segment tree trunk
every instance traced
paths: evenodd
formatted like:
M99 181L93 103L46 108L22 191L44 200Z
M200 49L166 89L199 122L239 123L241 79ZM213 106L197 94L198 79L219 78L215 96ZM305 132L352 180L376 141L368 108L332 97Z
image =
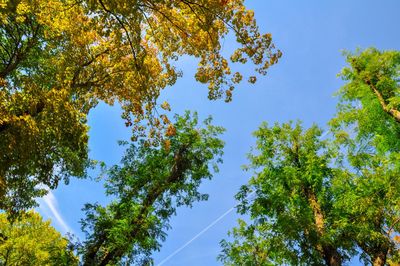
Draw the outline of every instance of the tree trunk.
M324 226L325 221L323 213L320 205L314 192L309 189L306 189L306 194L310 205L313 211L314 216L315 224L319 238L323 236L325 232L325 224ZM323 243L317 243L316 248L321 254L327 266L338 266L342 265L342 260L341 256L335 247L329 244Z
M391 116L396 120L396 122L400 123L400 111L394 108L389 108L385 100L382 95L379 91L370 80L365 80L366 83L371 89L378 99L381 106L384 111Z
M387 253L385 252L380 252L372 259L373 265L374 266L384 266L386 262L386 257Z
M338 266L342 265L342 259L340 255L334 247L330 245L324 245L323 249L324 251L324 259L327 265L332 266Z

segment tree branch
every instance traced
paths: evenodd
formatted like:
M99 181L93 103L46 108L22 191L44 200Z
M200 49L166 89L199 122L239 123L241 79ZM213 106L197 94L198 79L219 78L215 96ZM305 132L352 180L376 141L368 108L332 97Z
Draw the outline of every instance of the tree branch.
M134 58L136 70L139 70L139 67L137 63L137 58L136 53L134 49L133 43L130 36L129 32L125 26L125 25L121 19L119 17L106 7L102 0L99 0L99 2L104 10L108 13L112 15L117 21L125 32L131 49L132 54Z
M385 100L382 95L372 82L368 79L366 79L365 82L371 89L378 99L381 106L386 113L393 117L396 121L396 122L400 123L400 111L394 108L389 108Z

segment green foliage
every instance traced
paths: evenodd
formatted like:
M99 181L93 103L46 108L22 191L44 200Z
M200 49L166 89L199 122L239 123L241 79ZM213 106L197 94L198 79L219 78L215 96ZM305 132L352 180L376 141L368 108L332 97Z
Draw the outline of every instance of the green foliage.
M298 122L294 127L290 124L277 125L270 127L264 123L255 134L257 141L255 152L249 156L251 163L247 168L255 171L254 175L235 197L239 200L238 213L250 215L252 222L249 226L240 221L240 228L234 229L233 234L235 241L231 243L223 242L224 252L220 257L227 265L234 263L238 258L246 260L248 254L240 252L232 258L232 252L247 246L262 250L255 256L265 256L252 261L249 265L260 265L256 261L266 261L265 257L274 264L309 265L340 265L352 251L352 243L347 241L336 224L341 215L335 211L333 204L333 193L331 182L338 170L329 166L336 153L328 147L326 141L320 140L321 131L316 125L305 131ZM254 200L248 199L254 192Z
M116 165L107 170L106 193L116 199L104 207L97 204L87 204L85 208L86 218L82 220L82 225L87 234L87 239L81 249L84 265L112 265L128 261L137 265L147 265L151 263L151 252L159 249L161 245L160 241L165 240L166 234L165 230L169 228L168 219L175 214L177 206L192 206L193 201L206 200L208 196L197 191L202 179L208 179L212 177L210 166L217 170L216 165L219 161L222 154L223 142L216 137L223 132L222 128L210 125L211 119L206 119L204 128L198 128L197 116L187 113L182 117L177 116L174 126L175 133L169 136L159 148L149 145L143 140L129 146L122 160L122 165Z
M270 230L266 228L271 224L262 223L247 225L245 221L239 219L238 222L239 226L231 230L227 235L233 237L233 241L229 242L225 240L221 241L222 252L217 258L226 265L232 266L236 265L251 266L267 266L274 265L271 260L270 254L272 253L272 246L268 234Z
M394 240L400 231L399 223L400 219L400 185L399 174L400 144L399 140L400 132L400 122L397 116L398 108L400 64L400 51L381 51L371 48L355 54L347 53L347 61L351 65L342 71L341 76L349 82L339 90L340 103L337 116L330 123L338 145L340 145L348 172L336 181L338 199L337 204L338 208L342 209L342 227L362 250L361 258L367 263L382 265L389 261L393 263L398 263L400 245Z
M74 265L78 265L78 260L71 251L68 245L68 240L64 238L51 226L49 221L43 221L41 216L33 211L30 211L22 215L18 219L11 222L5 213L0 213L0 265L6 266L23 265L29 266L30 265L34 266L39 265L48 266L52 265L56 266L63 265L67 266Z
M400 132L400 116L398 116L399 105L400 51L388 51L382 52L371 48L354 54L346 53L347 59L349 66L343 69L340 75L347 83L337 92L340 102L337 115L330 123L336 134L341 134L342 138L353 129L356 130L358 138L373 138L374 144L378 152L395 151L400 151L400 144L399 140ZM353 127L349 129L345 127L350 125Z
M267 264L317 265L340 265L360 251L360 258L367 264L377 265L398 264L400 251L399 239L400 229L400 152L399 147L400 125L398 117L399 77L400 53L396 51L381 52L375 49L369 49L355 54L347 53L347 60L351 66L342 71L341 76L349 82L339 90L340 102L337 115L330 123L334 139L330 141L320 141L321 131L315 126L303 132L298 123L294 128L290 124L276 125L270 128L265 124L255 133L257 140L256 153L250 156L251 163L248 169L254 169L254 175L237 195L239 213L250 215L250 225L239 220L239 227L233 229L231 243L225 240L221 242L223 249L219 259L228 265L263 265L261 261ZM249 200L249 195L255 194L255 200Z
M15 92L5 99L3 98L0 104L0 113L3 114L7 112L13 116L0 130L0 208L12 213L25 209L35 205L35 197L43 196L47 191L40 187L47 186L52 189L56 188L60 180L67 182L70 176L85 176L85 168L90 165L87 156L88 151L87 144L87 127L84 123L86 119L75 110L64 91L52 91L36 97L27 93ZM26 114L24 110L33 110Z
M394 262L399 262L398 257L400 245L395 240L395 236L400 233L400 181L399 174L400 170L398 162L399 158L393 161L387 157L374 154L371 154L369 158L365 158L364 154L359 153L351 156L362 157L357 159L363 161L363 165L358 167L356 171L348 172L336 179L334 184L336 191L337 199L335 203L336 209L342 210L340 218L337 222L341 228L352 241L362 250L361 257L366 264L382 265L390 259ZM376 263L379 259L382 263Z

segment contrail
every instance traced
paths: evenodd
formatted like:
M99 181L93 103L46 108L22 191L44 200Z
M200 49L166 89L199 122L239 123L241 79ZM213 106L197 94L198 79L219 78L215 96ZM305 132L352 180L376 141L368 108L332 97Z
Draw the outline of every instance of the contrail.
M234 210L235 206L232 207L207 226L197 234L191 239L168 256L157 265L157 266L161 266L162 265L172 258L174 256L185 248L202 235L226 216ZM256 192L252 192L245 198L247 199L255 193Z
M43 188L47 190L48 192L44 197L40 198L39 199L39 206L38 210L42 212L42 215L44 215L51 219L51 220L57 224L64 233L68 232L74 234L74 232L69 226L63 218L58 208L58 204L57 200L55 196L50 189L46 186L43 185L38 187ZM48 211L49 209L50 213Z
M176 250L162 261L157 265L160 266L162 265L190 244L203 234L208 230L222 219L227 215L234 210L234 206L227 211L206 227L191 239L188 241L186 243Z
M58 206L57 200L52 192L53 191L48 191L48 194L43 197L43 200L47 206L50 210L53 216L56 220L58 224L62 229L64 232L68 232L73 233L72 229L70 228L62 217L58 209L57 204Z

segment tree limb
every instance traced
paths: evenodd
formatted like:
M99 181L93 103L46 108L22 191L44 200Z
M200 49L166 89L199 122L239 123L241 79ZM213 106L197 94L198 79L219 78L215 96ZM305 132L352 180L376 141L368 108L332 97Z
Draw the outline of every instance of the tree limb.
M396 121L396 122L400 123L400 111L394 108L389 108L385 100L382 95L372 82L368 79L366 79L365 82L371 89L378 99L381 106L386 113L393 117Z

